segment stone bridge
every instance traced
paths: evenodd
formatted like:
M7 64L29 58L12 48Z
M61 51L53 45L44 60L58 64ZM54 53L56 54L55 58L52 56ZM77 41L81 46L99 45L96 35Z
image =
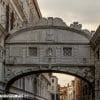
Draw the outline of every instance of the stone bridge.
M94 57L93 52L91 48L90 43L91 36L89 32L82 30L79 26L79 29L72 27L68 27L61 19L57 18L49 18L47 19L43 18L35 25L33 25L29 27L27 25L23 28L18 31L15 32L13 31L6 40L5 47L6 47L5 68L5 72L6 72L5 76L5 80L8 82L5 91L6 89L6 93L9 92L10 86L17 80L22 77L33 74L38 73L43 73L52 72L63 73L73 75L78 77L86 81L92 86L94 85L94 78L95 74L94 63ZM35 51L33 52L32 54L31 49ZM75 25L78 26L78 25L79 24Z

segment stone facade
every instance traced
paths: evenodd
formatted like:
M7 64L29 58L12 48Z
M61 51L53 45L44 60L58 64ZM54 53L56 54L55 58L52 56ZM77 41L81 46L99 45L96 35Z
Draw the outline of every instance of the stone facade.
M99 51L100 26L97 30L93 36L91 32L90 32L86 30L82 30L82 25L76 22L75 22L69 26L68 26L64 23L62 19L58 18L54 18L50 17L46 19L47 18L42 18L38 5L36 0L0 0L0 10L1 8L0 15L0 68L0 81L2 81L0 84L4 84L2 88L2 94L6 85L7 92L13 91L17 91L18 90L13 87L11 87L15 79L21 78L21 76L27 76L26 78L27 80L28 74L30 75L36 72L57 72L74 75L81 78L89 83L93 90L92 89L93 94L92 99L95 100L99 100L100 98L100 70L99 72L100 60L99 62L100 55ZM43 81L47 84L49 79L46 77L44 77L48 79ZM46 75L40 75L40 79ZM18 92L21 93L23 92ZM95 97L94 95L95 92Z
M50 83L51 76L47 75L49 74L47 73L43 74L35 74L34 76L34 74L30 76L30 75L26 77L24 77L15 82L13 85L15 87L22 90L23 92L21 92L22 95L22 93L25 94L24 92L29 92L29 93L33 95L34 98L41 98L39 100L43 99L46 100L51 100L51 91L50 93L51 81ZM10 91L12 93L13 93L17 94L15 93L19 94L20 91L18 91L18 92L13 90L12 88Z
M70 82L72 83L68 83L67 87L66 88L66 93L68 93L64 96L68 98L62 100L93 100L92 90L88 83L76 77L75 78L75 79Z
M74 80L70 83L68 83L67 90L67 100L75 100L75 81Z
M99 26L92 38L91 41L91 45L94 51L94 53L93 53L95 56L95 100L99 100L100 98L100 40L99 42L100 38L100 26Z
M64 87L60 87L59 93L60 95L60 100L68 100L68 89L65 85Z
M67 74L67 73L78 76L84 79L90 83L92 87L92 83L94 82L94 60L93 62L94 57L92 54L93 51L92 50L89 43L91 36L91 35L81 30L79 30L66 26L66 25L61 19L57 18L51 18L51 17L47 19L43 18L39 20L37 24L30 24L31 26L25 28L24 25L20 30L16 31L12 31L10 35L6 38L5 43L5 73L4 80L9 83L6 88L7 92L10 91L10 85L12 85L14 80L21 76L22 75L28 75L26 74L30 73L30 75L35 72L39 72L40 70L44 72L49 72L49 71L53 72L54 71L59 72L63 72ZM69 38L70 36L70 40Z
M58 78L55 76L51 76L51 85L50 88L51 86L50 92L51 90L51 100L59 100L58 89Z
M81 99L84 100L93 100L92 91L91 87L85 82L81 80Z
M92 100L93 96L92 98L92 90L88 83L78 78L75 78L75 91L74 89L75 93L75 97L74 100Z
M20 30L13 33L7 38L5 42L6 54L5 62L7 67L7 69L11 69L16 75L14 76L20 75L21 70L22 71L21 67L20 70L18 67L10 68L9 64L10 65L14 66L17 65L24 66L23 73L29 72L28 71L29 69L33 71L38 71L40 68L42 71L43 67L45 70L50 70L48 69L62 71L67 73L76 74L76 75L84 78L90 82L93 82L94 78L94 60L94 56L92 55L92 51L93 52L89 43L89 34L86 33L80 30L73 29L69 27L66 26L66 25L61 19L57 18L48 18L48 20L43 18L39 22L33 26L26 28ZM34 51L32 54L31 50L35 50ZM32 65L28 67L27 68L28 65ZM35 51L35 56L34 54ZM36 65L38 66L33 66Z
M39 9L38 4L36 0L1 0L0 3L0 24L2 24L2 26L7 30L5 31L9 31L13 29L17 29L22 27L25 23L27 23L31 22L36 23L42 16Z
M10 69L6 68L5 63L5 56L6 58L9 52L9 51L5 49L4 44L5 46L5 38L8 37L9 33L8 32L12 33L11 31L19 30L23 27L26 27L26 23L28 25L30 22L34 24L42 17L40 10L38 6L38 4L36 0L0 0L0 92L1 94L5 92L4 91L6 85L7 79L5 79L6 75L14 75L14 71L13 73ZM50 79L49 74L35 74L37 75L33 75L25 77L24 77L15 82L14 83L10 89L10 93L29 95L30 99L46 100L50 100L51 96L51 93L49 92L50 84ZM8 73L6 74L6 71L8 71ZM14 52L18 53L16 51ZM15 49L17 50L19 49Z
M78 100L84 100L80 97L82 97L82 91L81 80L79 78L75 78L75 84L74 82L75 88L74 87L75 91L74 89L75 94L75 98L73 99Z

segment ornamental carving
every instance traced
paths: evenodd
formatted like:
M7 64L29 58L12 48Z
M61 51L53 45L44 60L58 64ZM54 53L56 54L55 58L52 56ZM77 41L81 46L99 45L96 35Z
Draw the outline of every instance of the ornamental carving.
M6 68L5 80L8 80L15 76L16 76L14 72L14 70L13 72L11 68Z
M46 41L54 41L55 39L54 40L54 36L53 32L50 31L52 30L48 30L46 34Z

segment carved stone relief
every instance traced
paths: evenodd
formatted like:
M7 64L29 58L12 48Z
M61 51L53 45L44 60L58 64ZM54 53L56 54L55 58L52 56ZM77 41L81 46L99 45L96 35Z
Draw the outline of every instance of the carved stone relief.
M55 39L54 40L54 35L52 31L53 30L48 30L46 34L46 41L54 41Z

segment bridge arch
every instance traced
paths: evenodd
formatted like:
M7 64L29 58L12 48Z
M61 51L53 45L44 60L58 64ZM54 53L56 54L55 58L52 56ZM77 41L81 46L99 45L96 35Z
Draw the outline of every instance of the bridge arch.
M61 66L43 66L41 67L37 66L37 68L29 68L22 71L15 73L17 74L11 77L10 78L7 83L5 89L5 93L9 93L10 88L14 82L23 77L34 74L41 73L52 73L50 72L55 73L60 73L67 74L78 77L79 78L83 80L89 84L89 85L93 90L91 91L94 91L94 76L93 78L94 74L93 70L94 72L93 65L91 70L91 67L85 67L84 69L84 65L83 67L82 65L80 69L78 65L78 67L74 66L74 67L69 66L71 67ZM74 70L73 72L73 68L75 68Z

